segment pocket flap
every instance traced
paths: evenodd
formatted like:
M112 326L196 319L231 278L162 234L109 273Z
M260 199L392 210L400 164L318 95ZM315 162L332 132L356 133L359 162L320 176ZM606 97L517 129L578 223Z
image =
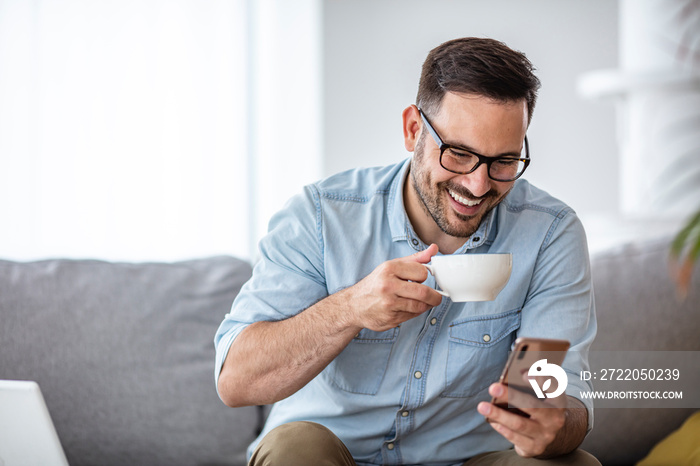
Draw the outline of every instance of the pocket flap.
M473 317L450 323L449 333L451 341L467 345L485 347L492 346L504 338L520 326L520 309L510 311L499 314Z
M395 327L388 330L380 332L374 331L364 328L357 334L353 340L353 342L358 343L393 343L396 339L398 333L399 327Z

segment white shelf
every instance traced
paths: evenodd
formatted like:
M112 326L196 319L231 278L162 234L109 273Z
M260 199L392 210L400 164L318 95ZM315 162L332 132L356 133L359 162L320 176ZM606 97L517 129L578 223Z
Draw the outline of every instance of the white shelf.
M688 218L626 218L622 216L602 215L580 215L581 219L586 230L590 254L592 255L624 244L640 242L657 238L671 238L680 230Z
M643 71L599 70L583 74L577 81L577 91L581 97L595 99L623 96L630 93L647 91L695 89L700 91L700 74L687 72L679 70Z

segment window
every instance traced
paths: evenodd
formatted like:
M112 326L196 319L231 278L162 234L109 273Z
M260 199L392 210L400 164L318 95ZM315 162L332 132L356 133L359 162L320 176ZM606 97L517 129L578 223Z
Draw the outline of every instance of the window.
M247 38L245 2L241 0L114 0L11 1L0 2L0 216L3 226L0 232L0 257L24 260L47 257L85 257L116 260L174 260L220 253L247 257L250 253L250 181L247 115Z

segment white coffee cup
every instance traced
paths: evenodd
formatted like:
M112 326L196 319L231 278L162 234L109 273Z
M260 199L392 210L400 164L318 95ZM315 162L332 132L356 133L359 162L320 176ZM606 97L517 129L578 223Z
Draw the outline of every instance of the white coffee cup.
M456 302L479 301L493 301L510 279L512 268L512 254L508 253L498 254L467 254L440 256L433 256L430 264L424 264L430 273L434 275L436 282L442 291L436 290L441 294Z

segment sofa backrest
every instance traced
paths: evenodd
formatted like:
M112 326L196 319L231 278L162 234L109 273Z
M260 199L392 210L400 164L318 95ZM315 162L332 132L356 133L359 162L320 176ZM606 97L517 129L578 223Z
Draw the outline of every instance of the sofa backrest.
M248 264L227 256L168 264L137 264L60 260L20 263L0 260L0 379L36 380L40 385L71 465L117 465L130 464L169 465L220 464L243 465L245 450L260 428L261 412L257 407L228 409L217 398L213 381L214 333L241 287L251 274ZM592 350L671 350L700 351L700 271L696 268L690 295L683 301L678 300L668 272L668 238L657 241L629 244L594 255L592 263L599 331ZM606 465L632 464L648 453L652 446L682 423L694 409L596 409L594 430L582 445Z
M229 409L218 399L214 382L214 334L236 295L251 273L249 264L230 257L215 257L174 263L115 263L87 260L52 260L24 263L0 261L0 379L35 380L40 386L71 465L113 465L136 464L148 465L245 464L245 448L253 439L259 426L258 408Z

